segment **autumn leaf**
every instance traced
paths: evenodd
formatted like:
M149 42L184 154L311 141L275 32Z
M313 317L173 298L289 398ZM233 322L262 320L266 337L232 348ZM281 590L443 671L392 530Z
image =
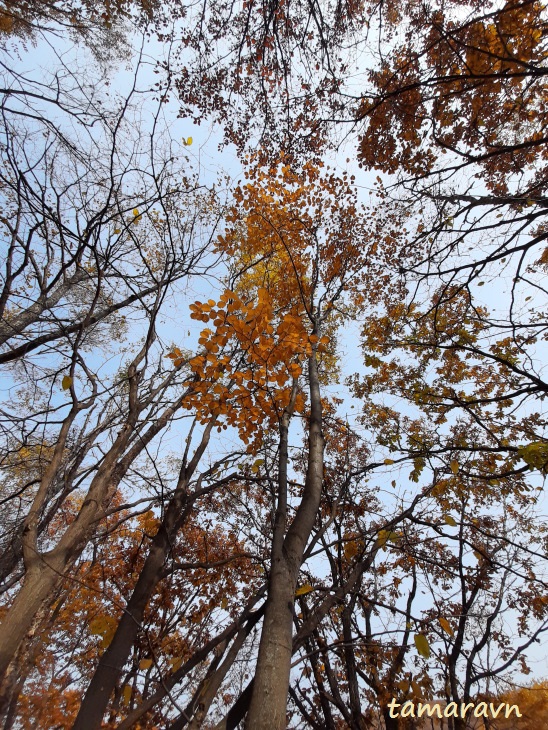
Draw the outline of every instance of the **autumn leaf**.
M439 617L439 621L440 625L445 632L451 636L453 636L454 632L449 622L446 618L443 617Z
M305 595L313 591L315 589L309 584L304 584L296 590L295 596L300 596Z
M519 457L532 469L537 469L546 475L548 472L548 442L534 442L523 446L519 447L517 452Z
M418 653L422 656L427 659L430 657L430 648L429 643L425 635L421 634L415 634L414 638L414 642L416 646Z
M67 375L65 375L62 380L62 386L63 390L69 390L73 383L73 378Z
M181 657L174 657L169 660L169 664L173 672L179 671L177 670L182 666L183 660Z
M264 459L257 459L253 464L251 469L252 473L258 473L261 465L264 464Z
M410 688L410 682L407 680L401 680L397 683L397 687L401 690L401 692L406 695Z
M89 623L89 632L93 635L97 635L102 637L101 644L102 648L107 648L110 644L118 626L118 620L112 616L103 615L95 618Z

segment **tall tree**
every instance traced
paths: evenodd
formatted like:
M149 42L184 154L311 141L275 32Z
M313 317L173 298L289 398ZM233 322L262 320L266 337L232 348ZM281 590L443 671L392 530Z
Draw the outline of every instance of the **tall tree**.
M2 222L6 257L2 280L2 363L21 402L11 402L3 412L3 462L8 469L16 468L29 450L36 455L37 468L13 486L4 481L3 503L20 505L6 526L1 567L8 588L21 579L19 590L2 621L0 674L5 675L35 617L54 599L60 580L86 545L111 502L122 479L174 417L183 397L180 384L186 379L184 363L169 371L164 357L169 348L157 334L160 314L183 280L208 268L202 261L219 216L214 195L176 165L172 140L161 141L162 103L153 105L148 147L143 147L144 129L132 140L131 129L142 108L137 107L140 62L131 88L108 109L94 80L85 83L66 66L50 78L31 80L14 73L3 97L2 193L5 213ZM77 517L56 540L46 534L49 523L75 489L86 492ZM143 339L122 356L121 348L129 325L141 328ZM63 84L55 90L47 84L63 77ZM106 357L115 358L111 367L102 362ZM102 352L100 359L95 361L90 352Z

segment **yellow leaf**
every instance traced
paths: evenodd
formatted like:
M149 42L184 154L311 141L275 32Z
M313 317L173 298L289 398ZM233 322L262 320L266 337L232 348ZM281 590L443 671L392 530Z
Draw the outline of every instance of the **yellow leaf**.
M534 442L527 445L519 447L517 453L520 458L526 462L531 469L537 469L546 474L548 473L548 443L542 442Z
M300 596L305 595L313 591L315 589L309 584L305 584L300 587L296 590L295 596Z
M359 551L359 546L358 541L354 540L346 542L344 549L344 553L345 557L348 561L352 559Z
M393 460L389 458L385 458L384 460L384 464L389 465L396 463Z
M453 526L457 526L457 522L455 520L451 515L444 515L444 521L449 525Z
M380 530L377 537L376 545L379 547L385 548L384 547L388 541L396 542L399 537L401 537L400 533L388 530Z
M139 211L136 207L134 210L133 208L133 212L132 210L134 216L138 216L139 215Z
M459 470L459 465L458 461L454 460L450 462L450 467L453 474L457 474Z
M126 684L123 690L122 699L124 706L128 706L130 702L132 693L132 689L131 686Z
M442 617L439 617L439 621L440 625L445 632L451 636L453 636L454 632L449 622L446 618Z
M142 659L139 664L139 669L143 670L147 670L151 667L153 662L152 659L148 658L149 659Z
M71 376L65 375L62 380L62 386L63 390L68 390L71 386L73 382L73 380Z
M422 656L427 659L430 657L430 647L427 638L422 634L415 634L414 640L418 653Z
M169 660L169 663L171 667L173 672L175 672L181 667L182 663L182 658L178 657L176 657Z
M186 138L188 139L182 138L182 141L185 146L189 146L192 144L193 140L193 138L191 137Z
M102 637L101 644L101 648L107 648L111 642L116 630L118 623L117 619L112 616L99 616L90 621L89 628L90 634L97 635Z
M121 233L121 229L117 228L115 229L114 230L114 234L118 234Z

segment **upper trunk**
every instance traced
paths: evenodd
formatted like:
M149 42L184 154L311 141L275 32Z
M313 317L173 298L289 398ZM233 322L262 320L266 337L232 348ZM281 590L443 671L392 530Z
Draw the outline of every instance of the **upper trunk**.
M262 631L252 696L246 723L247 730L283 730L287 727L286 711L291 663L294 601L297 582L305 548L309 538L319 509L323 477L323 464L324 442L322 430L322 409L316 355L314 350L308 360L311 407L307 471L301 503L284 539L282 531L285 526L286 479L281 478L279 482L278 507L271 559L271 571L267 603ZM285 476L287 467L287 421L282 420L280 438L280 473ZM283 515L279 509L283 504Z

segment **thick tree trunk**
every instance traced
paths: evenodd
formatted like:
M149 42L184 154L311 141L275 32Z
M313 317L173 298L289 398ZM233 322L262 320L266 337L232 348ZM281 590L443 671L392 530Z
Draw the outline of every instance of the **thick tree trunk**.
M383 718L384 720L385 730L399 730L400 726L398 718L391 717L390 713L388 708L383 708L382 711Z
M253 692L246 728L253 730L267 727L271 730L285 730L287 726L286 719L286 709L292 651L292 638L294 599L298 572L291 568L285 560L281 559L272 569L268 600L263 625Z
M5 714L11 695L11 690L13 683L12 671L17 668L9 666L27 636L32 629L37 615L54 596L56 587L61 579L59 574L58 565L54 562L49 563L44 561L38 564L26 574L23 584L10 609L3 620L0 635L0 717Z

